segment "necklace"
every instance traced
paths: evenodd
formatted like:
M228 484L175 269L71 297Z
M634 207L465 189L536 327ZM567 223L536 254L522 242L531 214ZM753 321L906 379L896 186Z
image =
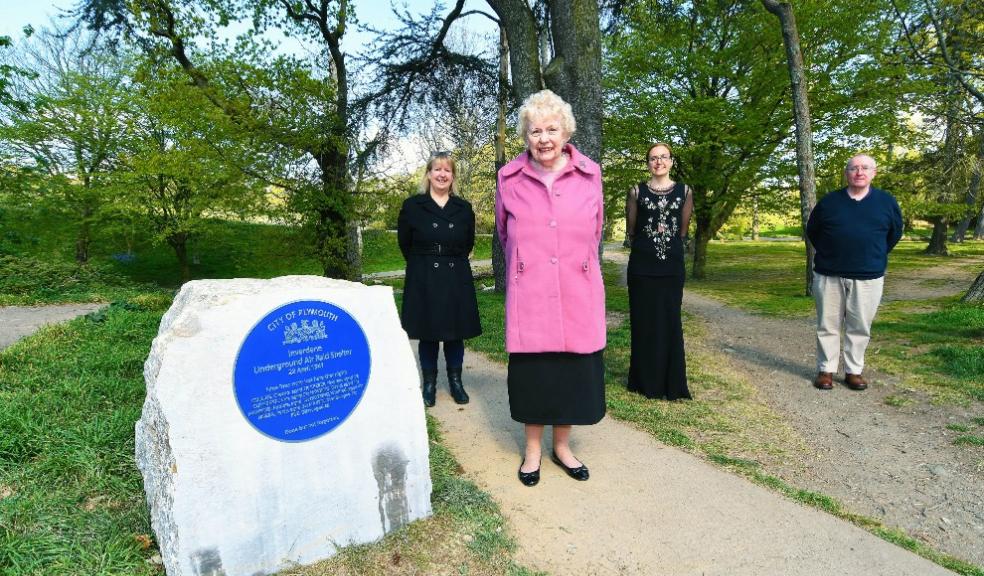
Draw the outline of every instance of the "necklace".
M666 186L660 187L652 186L651 181L647 181L646 185L653 193L660 194L665 194L670 192L675 187L676 183L671 181L670 184Z

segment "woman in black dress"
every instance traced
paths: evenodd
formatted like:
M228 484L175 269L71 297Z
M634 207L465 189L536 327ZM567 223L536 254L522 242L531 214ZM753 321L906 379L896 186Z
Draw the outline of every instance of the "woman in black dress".
M631 355L627 388L651 398L665 398L671 400L691 397L687 384L681 311L685 275L684 244L693 208L692 193L687 185L670 180L670 172L674 160L669 144L659 142L649 148L646 159L651 178L628 191L626 203L626 223L631 249L627 273L630 305Z
M421 193L404 200L398 219L398 242L406 263L406 270L401 321L410 339L419 339L419 356L423 378L422 394L425 406L434 406L436 399L437 361L440 342L444 343L444 354L450 393L457 404L466 404L469 400L461 379L464 353L463 340L477 336L482 333L469 257L475 242L475 217L470 204L456 195L454 159L447 153L435 153L428 162L421 186Z

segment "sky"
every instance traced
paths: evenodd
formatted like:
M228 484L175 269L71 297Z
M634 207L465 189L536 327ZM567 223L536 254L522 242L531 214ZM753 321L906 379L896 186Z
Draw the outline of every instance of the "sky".
M9 36L15 40L20 37L24 26L29 24L36 28L47 25L51 17L58 15L60 10L68 10L77 4L76 0L0 0L0 35ZM360 23L384 29L395 27L397 22L390 7L392 3L388 0L363 0L354 2L357 18ZM343 38L343 50L351 53L356 52L371 38L368 34L357 30L353 33L347 33ZM493 24L489 19L476 15L456 23L456 26L464 26L468 29L484 33L493 31ZM435 0L394 0L397 6L405 6L414 14L422 14L428 12L434 4ZM483 0L468 0L465 6L466 10L482 9L491 12ZM447 7L450 0L439 0Z

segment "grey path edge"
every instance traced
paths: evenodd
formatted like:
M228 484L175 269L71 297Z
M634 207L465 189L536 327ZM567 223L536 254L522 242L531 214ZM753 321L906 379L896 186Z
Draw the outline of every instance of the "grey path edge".
M0 350L8 347L23 338L32 334L45 325L58 323L70 320L78 316L90 313L108 305L104 303L83 303L79 304L64 304L37 306L12 306L0 307Z

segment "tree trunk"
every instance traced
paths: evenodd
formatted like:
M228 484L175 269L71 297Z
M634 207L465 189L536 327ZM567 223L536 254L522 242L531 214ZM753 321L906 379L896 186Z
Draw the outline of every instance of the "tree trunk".
M693 261L691 276L696 279L702 279L706 277L705 267L707 258L707 248L713 232L710 218L695 214L695 231Z
M520 103L529 95L542 89L543 85L539 56L539 49L537 28L534 16L526 0L487 0L488 4L499 17L501 26L506 32L509 45L509 60L514 101Z
M505 165L506 118L508 99L508 43L505 29L500 25L499 60L497 129L495 144L495 160L496 172ZM506 274L505 255L496 228L493 232L492 245L492 262L495 291L504 294L506 290Z
M973 238L975 240L984 240L984 206L981 211L977 217L977 222Z
M808 92L799 38L792 7L789 3L772 0L761 0L765 8L779 18L787 57L787 63L792 91L797 145L797 163L799 179L801 218L806 260L805 295L812 296L814 248L805 234L807 221L816 202L814 157L812 146L812 132L808 98Z
M951 199L954 186L955 170L958 162L959 146L963 136L958 114L962 106L963 95L959 87L959 82L954 71L947 75L947 90L945 112L946 123L942 155L942 173L937 179L938 193L937 200L940 205L947 205ZM945 213L928 219L933 223L933 230L929 244L925 250L926 254L944 256L948 254L947 245L947 235L949 220Z
M944 256L948 255L947 240L946 234L948 226L947 219L941 216L931 219L934 225L932 234L928 245L924 252L926 254Z
M966 204L971 207L971 211L976 204L977 198L982 176L982 166L984 166L984 130L982 130L978 137L978 150L973 171L965 199ZM951 242L962 243L973 217L972 211L958 223L951 239Z
M754 241L758 241L760 236L759 231L759 220L758 197L753 195L752 202L752 222L751 239Z
M550 23L556 57L544 71L544 82L570 103L578 123L578 129L573 139L578 149L591 158L600 163L602 156L602 124L603 112L600 22L598 0L550 0Z
M179 264L180 276L181 285L191 280L191 275L187 252L187 243L189 236L187 233L175 233L168 236L166 240L168 244L172 247Z
M81 212L82 217L80 222L75 244L75 259L77 264L82 265L87 264L90 256L91 234L91 221L94 210L88 206L84 206Z
M984 271L982 271L975 280L964 296L962 297L961 301L967 303L980 303L984 302Z
M314 200L317 217L315 222L316 252L326 277L356 281L361 281L361 268L359 264L358 238L350 229L350 221L354 197L348 192L347 151L343 149L344 144L332 143L330 149L319 155L319 166L321 170L321 188L318 195Z

